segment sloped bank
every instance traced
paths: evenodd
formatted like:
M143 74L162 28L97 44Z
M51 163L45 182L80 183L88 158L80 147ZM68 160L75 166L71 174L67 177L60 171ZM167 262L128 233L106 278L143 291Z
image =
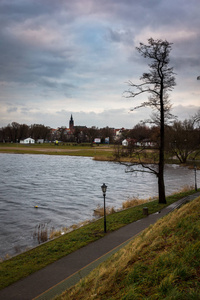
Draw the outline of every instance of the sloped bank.
M103 299L118 299L122 300L133 299L199 299L200 291L200 218L200 196L194 200L169 214L152 225L130 243L93 271L91 272L89 276L81 280L79 284L63 293L62 296L57 297L56 300Z

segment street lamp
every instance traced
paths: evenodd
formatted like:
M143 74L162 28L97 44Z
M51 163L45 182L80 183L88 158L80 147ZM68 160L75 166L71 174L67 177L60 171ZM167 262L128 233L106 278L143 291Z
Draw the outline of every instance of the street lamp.
M105 199L107 187L104 182L103 185L101 187L103 193L104 201L104 233L106 233L106 214Z
M195 176L195 191L197 191L197 183L196 172L197 168L195 164L194 168Z
M196 173L197 168L195 164L194 168L195 172L195 191L197 191L197 186ZM199 77L198 75L197 80L200 80L200 76Z

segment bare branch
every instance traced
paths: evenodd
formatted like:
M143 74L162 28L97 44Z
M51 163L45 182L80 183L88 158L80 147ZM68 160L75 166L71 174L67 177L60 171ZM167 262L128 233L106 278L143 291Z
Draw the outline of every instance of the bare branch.
M150 69L148 73L144 73L140 79L143 82L140 84L135 84L129 80L128 83L131 89L125 92L125 98L134 98L142 94L146 93L149 95L148 100L135 107L132 111L139 108L144 107L150 107L157 110L160 116L156 115L156 121L159 120L158 124L160 128L159 141L159 153L158 172L150 166L145 164L141 161L139 155L139 164L143 167L142 172L148 172L156 174L158 178L159 194L159 203L166 203L164 180L164 154L165 132L165 125L166 119L171 116L169 112L171 108L171 105L168 98L168 91L171 91L175 85L175 79L174 75L173 68L169 67L169 55L171 48L172 43L158 39L156 40L150 38L147 45L140 43L140 46L136 48L141 55L146 58L150 59L150 63L149 65ZM137 171L133 167L131 171ZM135 164L132 165L135 166L137 165Z
M124 171L127 173L131 172L135 172L150 173L155 175L158 176L158 172L154 169L147 165L140 163L130 163L120 162L120 164L125 166L128 168ZM140 166L141 167L142 165L143 169L137 170L139 169L135 169L133 168L137 166Z

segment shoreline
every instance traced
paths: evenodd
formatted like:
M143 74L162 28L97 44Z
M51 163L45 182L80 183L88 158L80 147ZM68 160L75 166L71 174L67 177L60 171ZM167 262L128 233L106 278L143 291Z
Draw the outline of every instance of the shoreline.
M40 270L56 261L89 244L100 239L106 235L103 231L103 218L91 223L59 237L53 240L48 241L39 245L35 248L4 261L0 264L2 269L0 290L4 289L7 286ZM115 213L107 216L109 223L109 229L108 234L121 228L133 222L135 222L144 218L143 209L143 204L121 211ZM148 207L149 214L154 214L177 201L190 195L196 194L199 190L197 192L191 190L187 192L181 192L167 197L167 204L160 204L155 200L144 205Z
M59 146L53 145L45 145L45 144L33 146L31 145L20 145L14 146L11 143L10 146L4 146L0 145L0 153L7 154L27 154L40 155L71 156L90 157L94 160L99 161L105 161L121 163L126 163L133 162L132 158L128 157L124 157L120 159L120 161L116 160L116 159L113 155L114 149L114 145L102 145L98 146L96 145L88 147L89 146L75 145L63 145ZM175 164L192 168L196 165L197 170L200 170L200 160L189 160L185 163L181 163L175 158L166 159L166 164ZM152 164L151 160L145 164ZM133 161L136 162L138 161Z

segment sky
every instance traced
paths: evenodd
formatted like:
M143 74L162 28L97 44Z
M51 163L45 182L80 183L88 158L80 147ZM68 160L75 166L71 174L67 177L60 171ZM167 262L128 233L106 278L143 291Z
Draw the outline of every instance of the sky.
M132 128L142 120L148 119L153 111L145 108L131 111L131 109L147 99L147 95L137 98L126 99L123 92L128 89L127 82L141 83L140 78L144 72L149 72L148 61L143 58L136 49L140 42L146 44L149 38L166 40L173 44L170 54L170 64L176 74L176 86L170 94L170 99L173 106L172 112L181 120L190 118L200 109L200 81L196 80L200 73L200 0L195 0L71 0L0 0L0 128L14 122L21 124L41 124L55 128L63 126L68 127L71 114L73 115L75 125L103 127Z

